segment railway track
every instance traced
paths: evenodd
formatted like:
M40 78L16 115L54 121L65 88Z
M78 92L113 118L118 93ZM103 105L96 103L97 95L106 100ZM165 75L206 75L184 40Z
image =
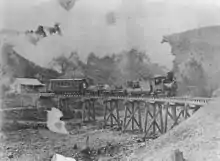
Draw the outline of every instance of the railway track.
M204 105L213 100L213 98L195 97L190 98L188 97L166 97L158 96L160 97L142 96L118 96L104 95L100 96L94 95L73 95L69 94L59 95L52 94L50 95L54 97L65 98L69 98L73 97L85 99L93 99L91 98L98 99L122 99L126 101L132 101L136 100L138 101L155 102L173 103L189 104L200 105ZM45 96L45 95L41 93L39 96L40 97ZM47 96L49 95L48 93Z
M40 97L48 98L52 97L63 98L81 98L82 100L91 99L112 100L110 99L112 99L128 101L140 101L152 103L157 102L171 104L187 104L191 106L203 106L207 104L214 99L212 98L194 97L195 98L181 97L160 97L140 96L133 97L135 96L117 96L105 95L101 96L93 95L81 95L71 94L57 95L53 93L41 93L39 94L28 94L35 97L42 98ZM6 108L2 108L1 107L0 112L6 111L9 111L30 109L34 109L37 107L29 105L31 106L21 107Z

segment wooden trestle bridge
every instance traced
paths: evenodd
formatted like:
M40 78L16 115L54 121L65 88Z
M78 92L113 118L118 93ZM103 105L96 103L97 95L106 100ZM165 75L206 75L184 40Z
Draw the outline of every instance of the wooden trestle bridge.
M104 109L104 127L108 126L112 127L116 127L120 129L124 132L129 131L138 131L143 133L147 136L158 133L162 134L168 132L166 131L178 124L178 121L186 119L189 117L201 107L207 104L213 99L209 98L183 98L179 97L167 98L160 98L126 97L99 97L94 96L82 97L78 96L80 99L82 106L81 110L82 114L82 121L96 121L96 102L100 102ZM67 95L65 96L57 96L59 101L58 102L59 106L68 106L68 100L74 96Z
M89 121L96 121L98 118L96 114L96 109L97 101L104 109L104 123L103 128L108 126L120 129L124 132L129 131L137 131L143 133L147 136L154 134L161 134L165 133L176 125L182 120L186 119L192 115L196 111L201 107L207 104L213 99L211 98L184 98L180 97L164 98L140 97L122 97L100 96L102 97L94 96L89 96L63 95L58 95L49 96L43 95L37 95L37 101L43 97L54 98L58 101L57 108L61 109L69 107L69 105L74 103L73 100L79 100L81 105L80 109L75 109L81 112L82 116L82 122ZM28 107L20 107L18 108L12 108L15 110L22 110ZM33 108L39 109L44 108L37 105L37 102ZM6 110L12 110L11 108ZM103 121L103 115L102 118Z

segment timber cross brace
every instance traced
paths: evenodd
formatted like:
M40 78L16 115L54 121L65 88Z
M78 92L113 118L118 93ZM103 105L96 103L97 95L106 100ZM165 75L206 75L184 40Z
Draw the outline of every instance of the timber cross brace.
M146 135L145 136L152 130L153 131L149 134L154 134L158 131L155 130L157 130L162 134L164 133L163 118L163 111L162 113L163 108L162 104L154 102L148 102L150 103L145 103L145 118L144 131ZM159 116L159 120L158 118Z
M135 129L134 130L135 126L135 122L137 126L139 131L141 132L143 131L142 126L141 108L140 104L143 102L141 101L139 101L133 100L135 101L128 101L124 103L125 107L125 113L124 120L123 131L126 131L128 128L131 122L131 130L134 131ZM136 112L138 115L138 121L135 116L136 116Z
M109 126L108 122L110 121L110 127L114 127L112 126L117 125L119 128L121 125L120 121L119 108L119 101L121 100L113 99L108 99L110 100L106 100L102 103L104 103L104 110L105 108L104 117L104 127ZM114 112L115 110L116 114Z
M76 102L70 100L72 99L68 98L64 98L60 97L59 99L58 97L58 109L60 109L62 111L81 111L82 117L82 122L89 121L94 121L96 120L96 116L95 105L96 99L84 99L79 101L81 105L79 106L81 106L81 110L73 109L69 109L69 106L71 106L71 104L78 102L75 100Z
M82 120L83 122L88 121L90 122L91 121L95 121L96 119L96 114L95 105L96 99L84 99L82 102L82 107L83 111L82 116ZM86 119L87 117L87 120Z
M199 106L191 106L188 104L167 103L160 102L146 102L145 105L145 122L144 127L145 137L149 135L155 135L156 133L163 134L167 132L168 128L171 129L175 126L179 124L181 118L182 119L188 119L186 118L190 117L189 110L194 110L193 113L199 109L201 107Z
M171 130L174 126L178 125L181 119L182 117L182 119L186 119L191 116L190 114L190 110L193 110L192 114L200 108L200 106L189 106L191 105L184 103L186 104L181 104L168 103L164 104L164 109L165 111L164 118L165 116L164 121L164 132L167 132L168 126L168 119L172 120L173 123L172 123L170 128Z
M179 122L187 118L201 107L203 105L196 104L192 105L192 104L184 102L179 102L159 100L129 99L117 98L103 98L99 100L103 103L96 103L99 99L97 98L81 98L82 116L82 121L95 121L96 114L95 107L97 105L103 105L104 109L104 127L110 126L111 127L117 126L118 128L122 129L123 132L128 131L135 131L144 132L145 137L147 136L164 134L170 129L174 127L179 124ZM67 104L65 101L60 99L58 103L59 108L66 108ZM124 110L123 112L119 110ZM193 111L192 113L189 111ZM123 119L123 121L120 120Z

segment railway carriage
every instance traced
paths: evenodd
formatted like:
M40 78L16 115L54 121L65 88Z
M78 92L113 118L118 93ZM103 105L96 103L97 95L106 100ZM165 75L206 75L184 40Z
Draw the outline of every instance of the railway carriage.
M48 83L47 90L49 92L57 94L67 94L80 95L85 94L86 89L88 88L88 84L86 80L87 79L50 79Z

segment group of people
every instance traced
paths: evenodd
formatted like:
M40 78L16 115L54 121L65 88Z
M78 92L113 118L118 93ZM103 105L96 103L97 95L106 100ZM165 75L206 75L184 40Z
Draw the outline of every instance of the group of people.
M36 31L30 30L31 31L27 31L27 33L34 33L43 37L47 37L48 35L49 34L51 35L53 34L57 34L62 35L60 27L60 24L59 23L55 23L54 27L44 27L46 26L39 25ZM46 34L46 30L48 32L48 34L47 34Z

